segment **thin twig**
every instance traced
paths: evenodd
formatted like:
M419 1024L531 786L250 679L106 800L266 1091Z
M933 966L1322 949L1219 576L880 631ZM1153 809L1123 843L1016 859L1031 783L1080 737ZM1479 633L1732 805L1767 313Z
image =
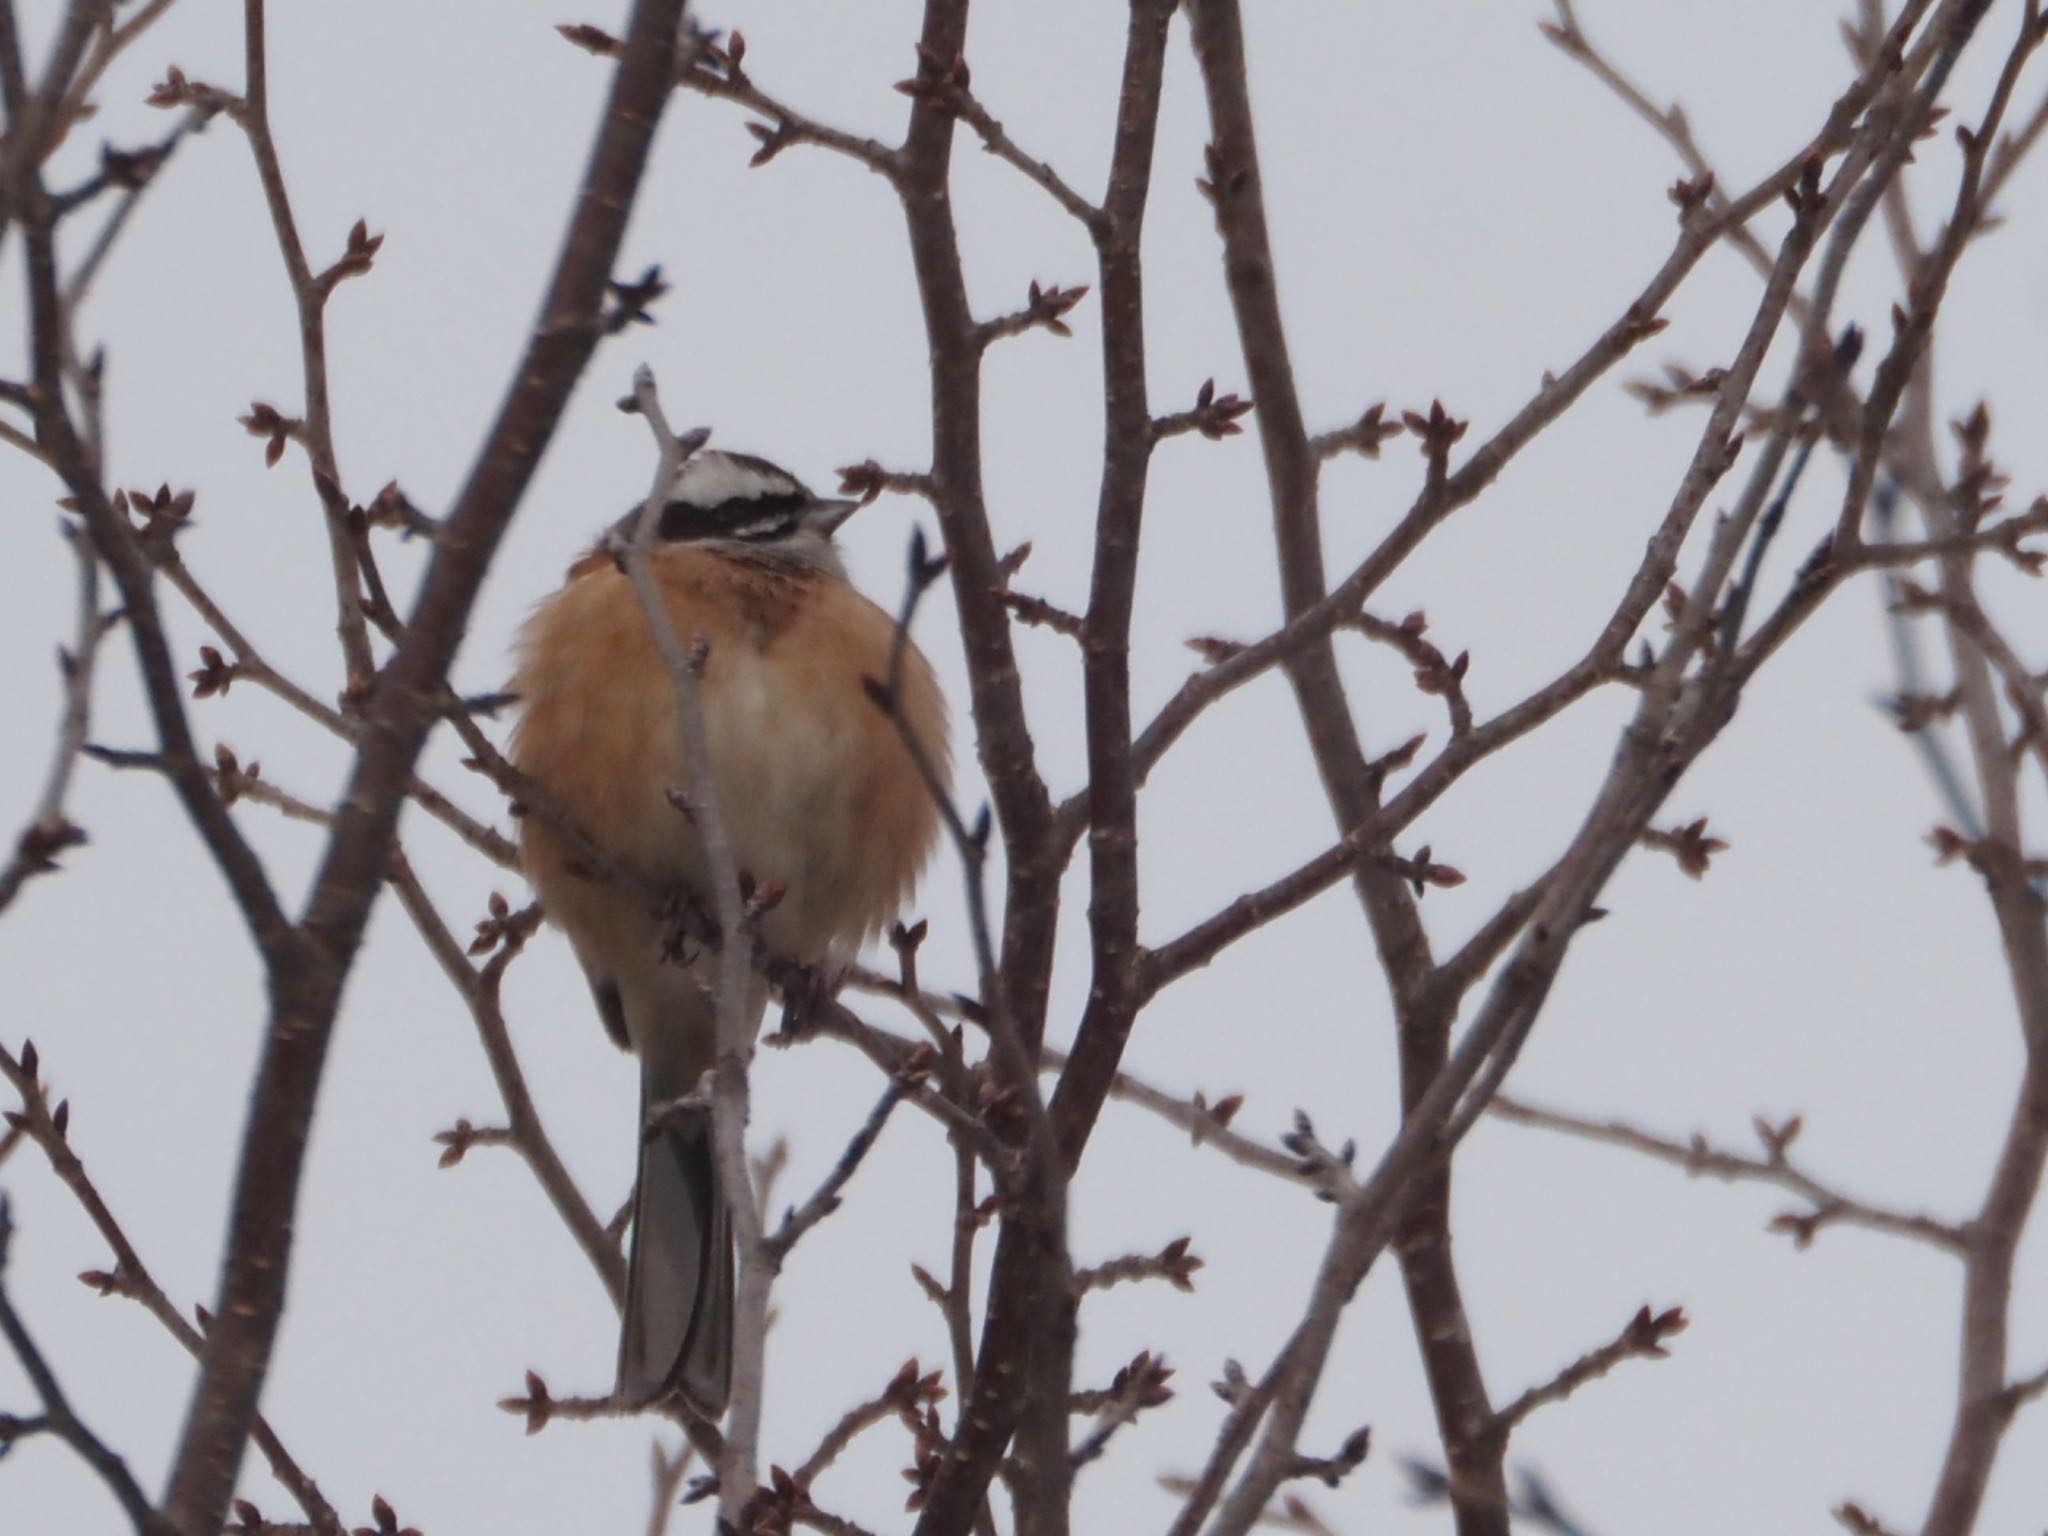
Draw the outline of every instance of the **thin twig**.
M1114 1076L1109 1091L1111 1098L1138 1105L1188 1133L1192 1146L1211 1146L1241 1165L1298 1182L1308 1182L1297 1158L1230 1128L1229 1120L1235 1106L1226 1111L1224 1104L1210 1105L1200 1099L1183 1099L1150 1085L1123 1069ZM1065 1055L1049 1047L1044 1052L1047 1068L1064 1066Z
M108 1294L118 1294L138 1302L195 1360L202 1355L207 1341L188 1316L166 1295L99 1191L84 1164L71 1145L37 1071L31 1048L25 1044L20 1058L0 1045L0 1073L17 1092L21 1106L19 1130L44 1153L51 1169L82 1210L113 1254L113 1269L95 1274L93 1282ZM274 1476L291 1494L320 1536L345 1536L339 1516L280 1441L267 1419L256 1417L251 1435Z
M769 1264L779 1270L787 1255L809 1230L840 1207L843 1190L878 1139L891 1114L904 1097L908 1086L893 1079L842 1153L829 1175L802 1205L788 1212L778 1229L764 1241Z
M560 1158L540 1118L502 1012L499 994L503 973L539 921L537 909L493 918L493 936L499 946L485 967L476 968L437 911L402 852L394 852L389 877L392 888L427 947L469 1009L508 1118L506 1139L525 1161L560 1218L597 1273L614 1307L623 1304L626 1271L619 1249Z
M87 1465L118 1502L139 1536L176 1536L172 1526L154 1508L122 1458L86 1426L78 1416L58 1380L8 1296L5 1283L5 1269L14 1230L5 1196L0 1194L0 1332L43 1406L38 1421L15 1421L16 1434L0 1440L0 1451L28 1428L52 1434L69 1446Z
M652 1443L652 1490L646 1536L666 1536L684 1479L696 1457L696 1446L687 1440L673 1453L666 1451L658 1440Z
M894 183L900 173L897 151L875 140L836 129L814 120L757 87L729 46L701 41L678 69L675 85L709 97L727 100L769 119L769 125L749 125L760 145L750 163L759 167L791 145L808 144L839 153Z
M211 1532L223 1522L281 1321L307 1137L343 987L358 956L415 765L435 718L435 705L491 562L599 338L604 295L670 87L683 0L633 0L627 44L613 78L547 292L502 405L450 510L409 616L405 641L392 652L365 704L366 725L308 901L290 967L278 967L273 1013L254 1081L234 1184L232 1221L216 1311L214 1346L206 1354L170 1473L166 1511L187 1532ZM91 518L104 522L88 470L78 463L65 470ZM138 574L135 592L122 580L131 611L148 598L148 579ZM75 461L62 421L50 420L46 434ZM164 711L163 678L151 676L152 703ZM38 349L38 379L51 372Z
M1787 1213L1774 1219L1772 1228L1786 1231L1805 1244L1822 1225L1839 1223L1907 1237L1958 1255L1966 1250L1967 1236L1961 1227L1929 1216L1893 1211L1856 1200L1819 1181L1789 1159L1786 1150L1791 1138L1776 1127L1763 1156L1750 1156L1715 1146L1699 1135L1683 1142L1653 1134L1619 1121L1600 1122L1543 1108L1502 1095L1494 1098L1488 1111L1503 1120L1624 1148L1677 1166L1689 1173L1729 1182L1765 1183L1792 1192L1810 1203L1812 1211Z
M96 233L90 248L63 284L62 301L68 325L75 324L77 314L119 238L134 215L144 194L157 182L168 159L185 137L203 127L210 115L195 107L166 135L142 153L148 156L149 170L125 188L122 197Z
M147 0L125 20L103 31L69 83L59 111L58 121L66 129L77 120L87 98L112 63L175 4L178 0Z
M1424 1178L1445 1160L1515 1061L1567 949L1599 892L1686 765L1727 722L1725 706L1690 712L1669 739L1687 647L1675 645L1663 661L1601 793L1471 1028L1420 1088L1398 1137L1356 1196L1348 1197L1303 1322L1258 1388L1245 1394L1176 1530L1196 1528L1269 1405L1272 1410L1252 1462L1217 1517L1215 1531L1235 1536L1257 1518L1293 1460L1293 1446L1343 1310ZM1238 191L1218 198L1253 389L1267 436L1276 518L1297 560L1298 600L1322 601L1313 513L1312 461L1301 426L1270 287L1236 11L1226 0L1196 7L1197 50L1220 135L1215 173ZM1729 468L1734 424L1823 221L1877 153L1876 135L1856 133L1861 109L1879 83L1864 78L1837 103L1819 141L1841 137L1858 144L1824 193L1804 147L1779 187L1799 189L1802 212L1774 263L1771 282L1722 386L1712 418L1622 610L1629 613L1648 577L1661 592L1668 568L1712 487ZM1434 455L1421 500L1363 569L1368 577L1390 571L1440 520L1449 498L1490 481L1509 455L1611 360L1657 328L1655 306L1631 309L1602 352L1591 353L1500 434L1454 474ZM1326 784L1346 783L1342 691L1328 674L1311 690L1313 650L1295 665L1304 714L1318 738ZM1454 1465L1477 1520L1487 1508L1505 1509L1497 1450L1466 1439L1467 1466ZM1693 242L1727 220L1709 215L1687 220L1679 251L1658 281L1676 283L1699 253ZM1385 902L1373 917L1383 950L1414 947L1395 935L1399 910ZM1730 530L1709 561L1733 561L1737 534ZM1666 738L1683 744L1675 760L1650 747ZM1438 442L1454 440L1458 424L1446 421ZM1704 635L1703 613L1688 634ZM1403 978L1389 970L1398 998Z
M64 810L76 764L89 735L95 663L107 623L99 608L99 563L84 532L66 523L61 530L78 564L78 609L72 646L58 653L64 696L52 759L43 788L30 819L17 838L13 855L0 871L0 912L4 912L30 877L55 870L60 852L85 840L85 833L70 822Z
M269 693L342 740L360 744L361 721L320 701L273 666L245 633L225 613L174 548L160 555L157 567L233 655L230 681L247 681ZM517 873L522 867L516 844L456 805L451 798L415 773L408 779L407 796L469 846L503 869Z
M985 151L1008 164L1040 188L1093 236L1099 236L1107 221L1107 213L1077 192L1048 162L1031 156L1021 149L987 108L973 95L963 74L960 78L947 77L932 87L943 107L964 121L981 140Z
M1662 1345L1667 1336L1684 1330L1689 1323L1680 1307L1654 1314L1647 1305L1639 1310L1614 1340L1583 1355L1548 1380L1529 1388L1498 1411L1495 1420L1495 1432L1505 1437L1540 1406L1563 1401L1582 1386L1605 1375L1627 1359L1664 1357L1668 1352Z
M2006 1405L2010 1411L2016 1413L2022 1408L2048 1394L2048 1366L2044 1366L2041 1370L2011 1383L2004 1393Z
M867 1429L892 1417L902 1417L914 1425L918 1415L945 1395L940 1372L922 1373L917 1359L907 1361L880 1393L846 1411L821 1439L818 1445L792 1475L795 1484L807 1489Z
M351 697L367 687L375 669L361 593L359 562L346 526L348 506L336 460L326 362L325 307L334 285L328 274L316 274L309 263L280 165L269 116L265 0L244 0L246 84L243 99L230 114L248 136L297 313L305 402L304 435L314 487L325 516L337 603L337 625Z
M697 429L679 438L666 421L652 372L643 365L634 374L632 406L647 422L658 449L654 479L620 559L645 617L673 691L695 837L704 855L720 935L714 992L717 1034L712 1093L715 1159L732 1221L738 1273L734 1307L732 1365L726 1434L718 1465L721 1520L736 1524L755 1491L768 1292L774 1273L744 1147L749 1103L747 1068L753 1045L751 941L739 868L715 773L700 687L710 647L700 635L687 646L676 634L650 559L660 518L685 460L709 438L708 430Z
M1118 1378L1088 1435L1069 1451L1069 1470L1076 1473L1101 1457L1116 1434L1149 1408L1163 1403L1173 1396L1166 1383L1173 1371L1164 1360L1148 1352L1141 1354L1118 1372Z

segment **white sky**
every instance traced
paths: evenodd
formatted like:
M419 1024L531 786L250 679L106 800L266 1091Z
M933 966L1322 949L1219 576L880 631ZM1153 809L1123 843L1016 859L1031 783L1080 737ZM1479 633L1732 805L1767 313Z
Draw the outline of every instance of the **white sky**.
M1987 911L1968 873L1933 869L1922 836L1941 814L1906 745L1870 705L1889 680L1875 591L1843 593L1752 690L1733 729L1670 803L1734 843L1697 886L1655 854L1630 861L1568 967L1512 1085L1538 1101L1747 1145L1750 1114L1806 1113L1802 1155L1850 1191L1960 1219L1979 1197L2015 1085L2020 1048ZM1457 1250L1490 1388L1499 1402L1615 1332L1638 1304L1684 1304L1694 1323L1665 1362L1632 1365L1529 1423L1514 1444L1597 1533L1816 1529L1845 1497L1906 1528L1924 1511L1952 1408L1958 1292L1950 1260L1891 1240L1831 1231L1805 1254L1761 1229L1786 1200L1492 1124L1459 1160ZM1618 313L1674 239L1670 153L1534 30L1545 4L1294 4L1248 6L1254 88L1286 314L1312 423L1442 398L1479 440ZM352 1524L379 1490L426 1533L641 1529L652 1424L555 1425L533 1440L492 1405L536 1367L559 1394L609 1385L615 1321L524 1170L491 1148L437 1173L433 1131L500 1115L469 1021L389 901L352 983L322 1100L269 1416ZM372 277L343 287L329 313L340 465L357 501L394 476L430 510L452 497L524 337L588 141L606 67L557 40L556 21L618 22L622 4L273 6L273 117L316 264L360 215L389 236ZM657 368L671 412L828 487L840 463L924 464L925 351L899 211L884 185L851 164L802 148L753 173L739 112L677 99L621 267L660 261L673 284L660 324L603 348L502 554L456 674L468 691L501 683L512 629L580 546L645 487L645 429L610 409L637 361ZM71 1139L172 1297L208 1301L264 999L234 912L161 783L87 768L72 809L93 840L0 921L0 1039L34 1038L73 1111ZM187 559L278 666L327 696L339 687L318 511L296 452L272 472L234 420L255 398L300 408L291 308L245 145L225 122L181 149L107 273L84 329L110 346L109 424L116 483L199 489ZM1619 385L1664 361L1726 362L1756 286L1734 256L1713 255L1669 312L1672 324L1390 582L1375 611L1424 607L1484 717L1581 651L1669 499L1699 421L1681 412L1647 423ZM1205 1388L1228 1355L1262 1366L1295 1315L1326 1232L1327 1210L1113 1105L1074 1193L1077 1262L1189 1235L1208 1264L1192 1297L1144 1287L1088 1302L1078 1375L1097 1383L1140 1347L1163 1349L1182 1389L1082 1477L1077 1530L1162 1529L1172 1509L1153 1477L1198 1467L1222 1410ZM1395 1123L1388 1016L1354 900L1339 890L1167 993L1132 1041L1130 1066L1174 1089L1248 1093L1240 1127L1271 1135L1302 1105L1331 1137L1375 1147ZM908 1355L944 1362L944 1332L905 1267L945 1256L952 1166L933 1127L906 1112L778 1290L766 1459L791 1464ZM1143 799L1144 936L1156 942L1325 844L1332 829L1283 686L1270 679L1218 707L1161 769ZM1847 75L1833 0L1581 0L1584 25L1657 96L1679 96L1727 185L1746 184L1811 134ZM27 1150L0 1171L20 1228L7 1281L90 1421L159 1487L192 1372L142 1310L76 1284L107 1255L71 1201ZM1140 720L1186 675L1190 634L1259 635L1278 616L1262 478L1252 435L1161 450L1148 517L1135 657ZM1065 343L1040 334L1001 344L987 364L988 486L1000 544L1035 543L1021 585L1073 606L1083 598L1100 422L1093 299ZM2033 163L2007 196L2008 228L1970 255L1949 302L1938 365L1944 417L1988 396L2018 505L2046 484L2048 163ZM1452 944L1561 847L1604 771L1623 703L1600 699L1476 775L1414 831L1471 879L1425 903L1432 934ZM1122 8L1079 0L982 0L969 47L976 90L1021 143L1092 193L1107 165ZM1208 210L1193 188L1206 133L1183 24L1175 23L1146 256L1154 408L1183 407L1204 377L1243 389ZM1304 1448L1374 1425L1373 1459L1340 1493L1307 1492L1345 1536L1448 1530L1444 1512L1408 1510L1395 1459L1436 1450L1395 1272L1380 1266L1345 1327ZM513 970L510 1017L558 1144L606 1212L630 1179L632 1069L603 1042L567 948L551 933ZM746 30L755 80L824 120L895 138L918 6L776 1L703 13ZM0 820L14 826L39 784L72 588L46 475L3 456L0 497L9 525ZM1079 228L963 134L956 187L971 293L984 315L1020 303L1026 283L1094 280ZM831 1161L882 1085L848 1053L824 1044L761 1059L757 1131L793 1137L792 1199ZM237 8L183 5L108 80L64 175L167 125L138 104L165 64L238 88ZM344 758L248 685L194 707L200 731L314 800L336 791ZM116 1511L69 1453L38 1438L0 1465L7 1531L111 1530ZM1327 547L1341 570L1409 503L1421 463L1407 440L1327 476ZM1082 770L1078 673L1065 640L1020 634L1042 761L1062 792ZM907 1442L882 1428L819 1485L820 1503L898 1530ZM1980 1529L2038 1530L2048 1508L2048 1407L2012 1430ZM1345 653L1371 748L1442 727L1440 712L1360 642ZM455 922L513 884L413 815L407 845ZM885 500L848 528L855 578L893 603L915 504ZM2048 1250L2030 1241L2018 1281L2015 1372L2048 1364ZM970 976L954 871L927 882L933 981ZM236 813L296 897L319 843L253 805ZM146 742L124 636L102 676L98 739ZM1898 284L1875 237L1841 311L1881 331ZM2001 3L1950 97L1974 118L2018 11ZM1076 882L1051 1032L1070 1036L1087 973ZM1780 581L1832 511L1832 467L1812 479L1773 570ZM937 602L919 630L965 717L952 613ZM1919 207L1930 223L1957 153L1945 135L1922 151ZM2017 637L2048 653L2036 592L2002 584ZM18 242L0 254L0 334L21 333ZM496 812L442 740L431 773ZM0 1411L27 1408L26 1382L0 1361ZM290 1504L256 1469L246 1488L275 1520ZM165 593L193 666L201 631ZM29 4L38 45L57 6Z

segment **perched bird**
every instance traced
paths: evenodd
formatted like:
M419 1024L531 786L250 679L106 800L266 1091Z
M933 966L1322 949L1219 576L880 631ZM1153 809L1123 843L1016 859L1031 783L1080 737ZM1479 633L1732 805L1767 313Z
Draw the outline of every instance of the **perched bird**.
M557 813L636 879L598 878L547 815L527 814L519 822L525 868L549 918L569 936L611 1039L640 1058L640 1149L617 1380L622 1398L643 1404L677 1394L715 1418L727 1400L732 1348L733 1236L713 1156L709 1112L648 1114L689 1094L714 1061L714 959L664 957L665 933L646 888L692 889L707 911L716 909L698 833L669 792L690 793L674 687L628 577L602 547L573 564L563 587L537 608L520 637L514 686L524 707L513 737L513 763L551 798ZM945 705L927 660L906 640L892 718L870 694L867 681L889 679L897 621L851 586L832 535L858 504L818 498L780 467L747 455L701 450L683 464L661 514L650 564L677 636L709 642L699 689L717 800L741 871L784 892L762 918L758 938L768 950L832 973L899 912L936 840L937 804L902 736L907 728L942 776L947 762ZM768 992L757 977L749 1004L757 1030ZM630 536L638 509L616 526Z

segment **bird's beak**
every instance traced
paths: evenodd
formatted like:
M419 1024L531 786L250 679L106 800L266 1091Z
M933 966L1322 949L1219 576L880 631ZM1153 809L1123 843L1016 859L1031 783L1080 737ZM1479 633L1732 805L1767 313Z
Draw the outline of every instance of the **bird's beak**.
M827 538L833 536L839 528L863 503L853 499L817 499L805 508L803 515L805 523Z

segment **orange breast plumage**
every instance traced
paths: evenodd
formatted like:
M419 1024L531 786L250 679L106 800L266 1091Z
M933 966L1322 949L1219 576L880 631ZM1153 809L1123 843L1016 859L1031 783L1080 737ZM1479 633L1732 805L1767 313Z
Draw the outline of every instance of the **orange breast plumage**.
M844 959L897 914L931 848L938 825L936 807L893 720L869 697L863 679L888 677L896 621L840 578L793 562L673 544L654 551L653 568L673 626L686 643L701 635L710 645L700 690L717 793L740 866L757 881L781 885L786 893L763 924L769 947L811 963ZM513 738L513 758L607 854L648 879L705 886L702 851L690 821L669 799L670 788L689 792L674 691L628 579L608 561L586 559L528 621L521 637L515 682L524 710ZM525 863L545 906L577 939L587 964L608 958L598 951L655 942L645 898L588 876L546 817L528 814L520 823ZM943 775L947 762L945 705L926 659L909 645L898 692L900 716Z

